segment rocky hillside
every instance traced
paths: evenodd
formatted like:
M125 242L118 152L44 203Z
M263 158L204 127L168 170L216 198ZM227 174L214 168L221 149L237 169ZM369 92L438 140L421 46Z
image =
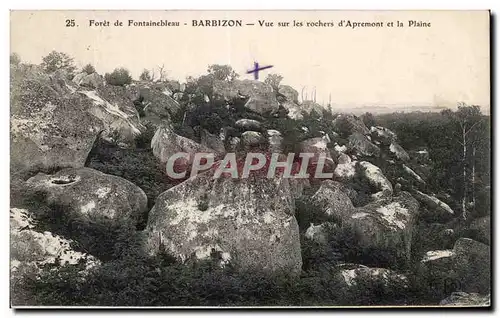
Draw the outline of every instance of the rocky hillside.
M313 101L298 102L298 92L285 84L277 88L252 80L211 80L208 92L193 84L172 88L172 83L141 81L122 86L109 85L98 73L78 74L71 80L62 72L47 74L36 66L11 66L11 271L14 305L248 305L484 305L490 302L490 216L472 220L466 226L457 221L461 216L444 197L434 194L428 185L430 161L427 150L403 149L396 132L380 126L367 127L361 118L350 114L332 114ZM211 152L218 161L230 152L239 160L249 152L280 153L284 161L288 153L295 153L291 165L300 164L300 152L314 153L307 170L313 172L320 156L326 157L325 172L333 173L331 178L288 179L279 174L270 180L256 173L247 178L214 177L214 168L189 178L193 155ZM192 155L177 167L189 173L181 180L169 178L164 169L169 157L180 152Z

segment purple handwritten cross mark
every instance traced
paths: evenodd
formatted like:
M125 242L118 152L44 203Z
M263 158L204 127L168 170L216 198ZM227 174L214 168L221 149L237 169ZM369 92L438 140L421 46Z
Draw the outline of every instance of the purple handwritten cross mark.
M254 69L250 70L247 71L247 75L248 74L254 73L254 79L257 80L259 79L258 73L263 70L268 69L273 67L273 65L266 66L260 67L259 66L258 62L254 62Z

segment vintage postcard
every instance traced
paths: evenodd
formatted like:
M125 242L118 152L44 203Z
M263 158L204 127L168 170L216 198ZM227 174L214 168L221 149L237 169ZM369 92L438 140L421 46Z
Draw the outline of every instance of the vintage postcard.
M445 306L489 308L491 288L491 226L490 11L313 11L11 11L10 86L10 301L12 307L244 307L388 307Z

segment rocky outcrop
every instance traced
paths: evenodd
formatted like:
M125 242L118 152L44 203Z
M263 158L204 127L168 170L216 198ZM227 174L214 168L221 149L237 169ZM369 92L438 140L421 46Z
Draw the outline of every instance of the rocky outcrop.
M247 131L247 130L251 131L255 131L260 132L262 128L262 124L259 121L250 119L240 119L235 122L235 127L236 127L243 130L241 131Z
M14 281L19 277L27 275L37 275L41 270L43 265L50 264L57 264L62 266L83 264L82 270L87 270L100 264L98 260L90 255L76 251L71 247L71 241L47 231L41 233L35 229L36 223L33 219L31 214L28 210L16 208L10 208L10 255L11 277Z
M397 140L397 136L395 133L388 129L384 127L380 126L372 126L370 129L371 135L373 140L379 142L383 145L389 145L393 144Z
M380 168L366 161L361 161L363 162L359 162L359 168L363 179L367 181L370 186L378 191L370 196L375 200L380 200L384 199L391 198L393 193L393 188L391 183L385 176Z
M298 93L295 89L288 85L280 85L278 91L278 92L286 97L286 99L290 101L291 102L298 104Z
M445 203L433 196L424 193L417 190L413 190L412 194L415 198L430 210L435 212L437 218L442 218L446 219L454 215L454 211Z
M84 73L80 73L76 75L75 75L72 81L76 84L80 86L85 87L92 89L97 89L103 86L104 86L104 78L95 72L91 74Z
M374 202L358 209L351 215L349 219L344 220L344 224L349 225L358 236L359 240L358 245L366 249L374 249L387 251L399 259L409 260L410 256L412 237L418 212L419 206L418 202L407 192L401 192L398 196L394 197L392 202L388 203Z
M395 142L392 142L389 147L389 151L394 155L394 157L400 160L405 162L410 160L410 158L408 154L400 145Z
M225 81L215 80L213 86L214 90L214 94L219 96L226 100L231 100L237 98L246 98L247 100L245 107L259 114L267 114L276 112L278 110L279 106L275 93L271 86L262 82L254 80L234 80L230 82Z
M106 221L116 225L137 221L146 210L147 206L147 198L144 191L129 181L119 177L106 174L90 168L70 168L61 170L52 175L40 173L26 182L29 189L43 194L47 204L52 205L63 206L65 215L71 220L78 220L90 224L101 224Z
M367 138L367 137L358 132L355 132L348 137L348 148L353 151L360 156L371 156L378 157L380 154L380 148L372 143Z
M294 214L294 203L287 180L279 177L268 179L262 176L237 179L223 177L213 179L214 171L210 170L191 178L161 194L149 215L148 223L145 233L145 251L152 255L159 253L161 249L165 249L179 259L206 259L215 253L220 255L221 263L230 262L239 268L298 274L302 266L298 226Z
M333 122L333 128L338 134L348 136L354 133L358 133L362 135L369 135L370 131L363 122L360 118L354 115L346 114L341 114L336 117Z
M320 187L316 193L311 197L311 201L329 218L333 218L333 220L344 220L349 218L356 211L349 197L344 191L344 185L339 182L328 180L322 182Z
M163 118L175 115L181 108L180 104L176 100L171 97L171 93L169 89L163 85L146 82L140 82L129 85L127 88L127 93L130 97L133 100L141 103L146 116L156 116Z
M10 97L11 109L11 132L10 136L11 148L11 169L14 174L19 171L47 169L55 167L79 167L83 166L98 134L106 128L103 122L91 113L94 106L90 100L83 95L76 93L77 88L72 83L68 82L57 73L47 75L36 67L21 66L11 68L11 93Z
M386 288L389 290L397 290L402 291L408 287L408 278L404 275L389 269L368 267L356 264L347 264L343 266L340 266L339 271L336 275L336 280L339 284L339 287L345 292L356 292L360 288L364 289L372 287L381 287Z
M182 157L177 159L174 166L174 172L178 173L182 173L185 171L189 172L194 159L194 155L197 153L206 153L213 154L216 158L219 154L215 150L198 143L191 139L178 135L167 125L163 125L156 130L151 142L151 146L154 156L160 161L161 165L165 167L165 165L171 156L178 153L188 153L189 158Z
M357 161L352 161L350 157L349 156L345 154L341 154L337 159L338 163L334 171L334 179L340 181L344 182L348 182L352 180L354 177L356 173L356 169Z
M468 307L487 307L491 306L490 294L486 295L482 295L475 293L457 292L453 292L450 296L442 300L438 305L445 306Z

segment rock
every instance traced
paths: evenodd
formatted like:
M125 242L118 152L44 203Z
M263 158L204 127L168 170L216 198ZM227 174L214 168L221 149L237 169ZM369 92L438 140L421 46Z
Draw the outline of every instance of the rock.
M351 161L350 157L344 154L341 154L338 159L338 163L334 171L334 179L340 181L344 182L348 182L352 180L354 177L356 173L356 166L358 162L356 161Z
M393 193L393 189L392 185L388 179L384 175L380 168L370 163L370 162L363 161L359 163L360 170L364 179L366 179L370 185L379 191L372 195L372 199L379 200L391 197Z
M215 80L213 86L214 90L214 94L226 100L232 100L236 98L248 98L245 107L259 114L268 114L278 111L279 105L275 93L270 85L256 80L234 80L230 82Z
M97 90L88 91L82 90L77 92L87 97L92 103L93 107L89 110L91 114L98 118L104 123L105 131L101 133L101 137L107 140L125 147L135 147L135 140L146 128L140 122L139 115L131 100L127 97L126 92L124 87L106 85Z
M429 153L426 149L424 149L420 150L411 152L413 158L419 163L424 164L429 162L430 158Z
M353 292L361 288L365 289L372 287L382 287L391 290L397 290L401 291L408 288L408 278L404 275L389 269L383 268L375 268L358 265L353 265L357 268L347 269L341 269L336 275L336 279L339 283L340 288L348 292Z
M415 172L407 166L403 164L402 166L403 170L404 173L418 183L423 184L427 183Z
M395 133L388 129L384 127L380 126L372 126L370 129L371 135L374 141L378 141L382 144L385 145L389 145L394 144L397 139L397 135Z
M319 244L326 244L328 240L328 236L329 232L335 230L337 227L337 225L333 223L327 222L321 224L316 226L312 223L311 223L309 227L306 231L304 237L309 240L313 241Z
M368 249L373 249L386 251L397 259L408 261L411 255L411 242L419 207L418 202L407 192L401 192L401 194L393 198L393 201L389 203L375 202L359 208L351 215L349 219L344 220L344 224L348 224L358 236L359 242L359 246Z
M262 144L265 140L265 139L261 133L253 131L245 131L245 132L241 134L241 140L243 145L247 147L256 147Z
M76 93L76 86L55 74L48 75L36 67L22 67L11 68L11 93L10 97L11 111L11 132L10 136L11 148L11 169L12 173L23 171L46 169L57 167L83 167L90 151L100 131L105 129L104 123L98 118L92 115L93 106L89 99L80 94Z
M282 142L283 144L283 138L280 132L276 130L267 130L268 139L269 143L269 149L271 153L280 153L283 151L283 147Z
M264 177L253 177L241 179L229 178L213 178L214 174L213 170L208 170L162 193L150 213L146 230L145 250L152 255L159 253L162 246L180 260L195 259L208 259L212 253L222 254L222 259L238 268L256 271L282 272L299 275L302 265L298 225L294 215L294 202L287 179L279 177L268 179Z
M313 110L314 112L321 117L323 116L323 112L325 109L324 107L314 101L306 100L300 104L300 108L301 110L307 112L305 113L311 114Z
M380 154L380 148L372 143L363 135L357 132L356 132L349 136L348 141L348 148L355 151L357 155L366 156L373 156L378 157Z
M424 277L433 290L438 290L439 292L443 292L447 289L451 288L455 288L454 283L456 279L453 269L453 264L454 250L435 250L433 251L428 251L421 260L417 269L420 277Z
M106 174L90 168L71 168L61 170L52 175L40 173L26 181L30 189L43 194L47 204L64 207L65 216L72 220L78 220L94 224L100 224L106 220L115 225L128 224L128 222L136 222L147 209L147 197L143 190L127 180L120 177Z
M360 118L354 115L346 114L341 114L336 117L333 122L333 127L334 131L338 133L342 136L348 136L354 133L358 133L362 135L369 135L370 131L363 122Z
M392 142L389 148L390 152L394 154L396 158L402 161L409 161L410 159L409 155L408 154L400 145L395 142Z
M472 230L475 237L476 238L482 242L486 243L490 246L491 234L491 229L490 218L488 215L487 217L483 217L473 220L469 227L470 232Z
M330 173L334 171L335 167L335 163L331 157L330 152L327 146L327 139L324 137L315 137L317 138L312 138L302 141L300 144L301 153L311 153L315 156L309 159L309 167L316 167L321 157L325 158L324 161L324 166L322 172L326 173ZM315 169L309 173L312 173L311 177L313 177L315 173Z
M91 74L83 73L78 74L73 78L73 82L78 85L89 88L93 89L97 89L103 86L104 86L104 78L97 73L95 72Z
M431 210L437 213L436 218L448 218L454 216L454 211L445 203L436 198L436 197L425 194L417 190L413 190L412 195L420 202L425 206Z
M280 85L278 91L281 94L285 96L287 100L292 102L298 104L298 93L295 89L288 85Z
M157 129L152 139L151 144L154 156L159 159L160 163L164 166L172 155L179 153L187 153L190 158L180 158L175 161L174 170L177 173L182 173L185 171L189 172L194 159L194 155L197 153L205 153L214 154L215 158L219 155L215 150L194 141L188 138L178 135L168 126L164 125ZM189 176L187 172L185 176Z
M255 131L260 132L262 128L262 126L260 122L256 120L248 119L240 119L235 122L235 126L238 128L242 129L244 131Z
M228 143L228 147L227 152L236 152L241 144L242 142L240 138L238 137L229 137Z
M202 145L214 150L217 154L223 154L225 153L225 149L224 142L216 135L212 134L205 129L202 129L200 133L201 140L200 141L201 145Z
M293 198L296 199L302 196L305 189L310 187L310 183L309 179L301 178L290 178L289 180L288 178L291 193Z
M491 280L490 269L491 263L490 252L490 248L488 245L466 238L460 238L455 243L453 251L454 251L454 262L453 266L456 271L460 281L460 289L461 291L485 294L489 293L491 288Z
M28 210L16 208L10 208L10 240L11 278L14 280L26 275L31 275L35 276L42 270L42 266L47 264L70 265L84 264L82 270L85 271L101 264L97 259L90 255L73 250L70 245L72 241L46 231L41 233L35 229L36 224Z
M175 99L171 97L170 93L165 86L159 84L147 83L138 83L127 86L127 92L132 100L139 101L142 103L144 112L146 116L155 116L159 118L168 118L171 116L175 115L181 110L181 106Z
M344 185L339 182L330 180L324 180L316 193L311 197L311 201L321 209L329 218L333 218L333 220L341 220L348 219L355 211L354 207L350 199L343 189Z
M299 120L303 119L302 110L302 108L297 104L293 102L287 101L284 102L280 105L288 111L287 116L292 119Z
M453 292L450 296L442 300L438 305L445 306L470 307L483 307L491 306L490 294L486 295L482 295L475 293L457 292Z

